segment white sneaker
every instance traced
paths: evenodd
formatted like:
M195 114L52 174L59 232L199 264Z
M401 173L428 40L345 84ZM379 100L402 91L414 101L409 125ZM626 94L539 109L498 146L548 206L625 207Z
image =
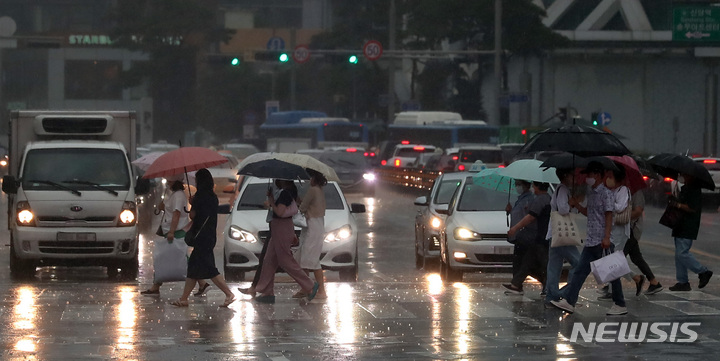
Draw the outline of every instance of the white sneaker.
M575 307L569 304L565 299L561 299L560 301L550 301L550 303L556 307L569 313L574 313Z
M627 307L621 306L614 304L608 311L605 315L624 315L628 314Z

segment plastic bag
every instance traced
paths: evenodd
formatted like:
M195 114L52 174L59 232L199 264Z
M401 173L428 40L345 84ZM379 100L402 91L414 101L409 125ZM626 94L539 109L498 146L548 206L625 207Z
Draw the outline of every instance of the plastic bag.
M154 269L154 283L170 282L177 281L185 281L187 273L188 247L182 238L176 238L171 242L166 239L156 239L154 242L153 261Z
M591 262L591 270L598 284L604 284L615 280L631 272L625 255L621 249L611 254L606 255L595 261Z

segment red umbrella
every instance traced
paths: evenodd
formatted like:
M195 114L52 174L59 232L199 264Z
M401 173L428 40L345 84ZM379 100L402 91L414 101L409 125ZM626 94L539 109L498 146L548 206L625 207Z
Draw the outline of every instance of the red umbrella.
M635 160L631 157L627 155L621 156L606 156L610 159L623 166L626 174L625 180L625 184L629 187L631 193L633 194L637 191L647 187L647 185L643 178L642 173L639 168Z
M211 167L228 162L228 159L217 152L207 148L197 147L182 147L166 153L156 159L147 169L142 178L168 177L174 175Z

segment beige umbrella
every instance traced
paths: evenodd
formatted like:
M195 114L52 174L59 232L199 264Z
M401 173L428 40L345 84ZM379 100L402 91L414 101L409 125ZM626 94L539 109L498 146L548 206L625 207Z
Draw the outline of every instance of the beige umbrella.
M300 166L300 167L316 171L324 175L328 181L340 181L334 169L326 164L308 155L303 154L270 152L254 153L247 157L238 165L238 169L242 169L249 164L261 161L273 159Z

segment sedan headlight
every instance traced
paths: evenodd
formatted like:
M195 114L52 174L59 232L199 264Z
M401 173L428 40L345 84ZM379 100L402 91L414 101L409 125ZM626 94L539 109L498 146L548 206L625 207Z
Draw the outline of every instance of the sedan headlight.
M442 225L442 221L439 217L433 216L430 221L430 226L434 229L440 229L440 228Z
M230 238L244 242L251 243L256 243L257 239L252 233L244 230L234 225L229 228L229 234L228 234Z
M373 173L364 173L363 175L363 179L367 180L365 181L374 182L376 179L376 175Z
M454 230L454 238L458 240L463 240L467 241L480 240L482 236L478 233L465 228L459 227Z
M332 242L348 240L352 235L352 230L349 224L332 231L327 233L325 237L324 241L330 243Z

